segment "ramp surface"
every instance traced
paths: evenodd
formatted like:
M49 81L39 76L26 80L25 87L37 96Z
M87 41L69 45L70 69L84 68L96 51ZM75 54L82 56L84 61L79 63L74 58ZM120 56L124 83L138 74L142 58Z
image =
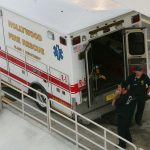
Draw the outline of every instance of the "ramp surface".
M18 116L7 109L3 109L0 113L0 150L55 150L53 149L60 150L75 150L75 145L71 143L62 137L54 133L50 134L47 131L47 130L42 127L36 126L30 122L30 123L26 120Z

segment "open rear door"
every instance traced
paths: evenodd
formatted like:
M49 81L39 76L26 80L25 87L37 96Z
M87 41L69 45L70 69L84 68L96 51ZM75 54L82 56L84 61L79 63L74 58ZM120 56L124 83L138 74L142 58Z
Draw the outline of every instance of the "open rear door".
M91 100L92 96L91 87L90 89L91 86L93 74L93 66L92 68L93 64L93 61L88 61L91 60L92 60L92 54L91 43L89 43L85 50L85 54L86 68L87 81L88 95L88 106L91 107L91 102L92 104Z
M105 95L109 95L109 91L110 92L116 88L116 85L120 83L124 78L124 60L123 43L123 39L122 30L119 31L115 32L114 32L108 35L101 37L99 37L89 42L89 43L85 50L86 73L87 79L88 99L88 105L89 107L95 104L98 100L100 101L100 105L102 106L106 105L109 100L107 99Z
M124 68L128 69L125 71L127 76L134 71L135 67L135 66L140 65L144 68L145 74L147 71L147 53L146 36L146 29L142 28L136 28L132 29L134 28L130 29L125 29L124 35L125 33L124 40L125 45L124 46L126 54L126 67Z

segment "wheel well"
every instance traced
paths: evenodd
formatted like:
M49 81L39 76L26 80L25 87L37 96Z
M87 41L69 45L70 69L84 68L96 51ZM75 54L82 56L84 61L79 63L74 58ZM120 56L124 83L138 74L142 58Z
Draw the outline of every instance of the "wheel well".
M36 89L42 89L44 92L44 94L48 95L48 94L45 88L39 83L32 83L30 86L31 88ZM29 95L33 95L35 92L31 89L29 89L28 92Z

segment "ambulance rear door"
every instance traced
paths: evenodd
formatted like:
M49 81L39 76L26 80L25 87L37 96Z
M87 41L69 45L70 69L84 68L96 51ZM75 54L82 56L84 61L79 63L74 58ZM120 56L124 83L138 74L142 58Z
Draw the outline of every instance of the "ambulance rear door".
M146 36L146 29L144 28L131 28L129 29L125 29L124 32L124 50L126 53L125 57L126 63L126 68L125 66L126 72L125 78L127 76L134 71L135 67L138 65L142 66L144 68L145 74L147 71L147 53Z
M92 104L92 100L91 102L92 96L92 92L90 87L92 87L91 83L92 85L93 71L93 67L92 54L91 43L89 43L86 48L85 50L85 54L86 68L86 73L87 81L88 95L88 106L90 107Z

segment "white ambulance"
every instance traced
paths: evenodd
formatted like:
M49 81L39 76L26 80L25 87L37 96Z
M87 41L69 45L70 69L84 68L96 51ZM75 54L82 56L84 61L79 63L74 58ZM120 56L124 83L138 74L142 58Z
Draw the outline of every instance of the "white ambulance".
M108 112L113 110L111 103L116 85L126 78L130 71L133 71L136 65L142 65L147 72L148 57L148 53L147 49L149 44L147 32L149 27L149 20L144 16L136 12L126 9L119 8L117 9L98 11L83 9L68 3L66 5L59 0L52 2L44 1L46 2L34 1L20 1L16 4L12 4L17 1L12 0L7 8L5 4L1 7L0 26L0 70L2 73L7 75L46 94L48 98L54 99L68 107L73 109L91 119L95 119ZM9 79L5 76L2 76L2 80L18 88L21 88L19 84ZM41 102L45 102L45 98L37 96L32 90L24 89L28 93L38 98ZM52 103L51 106L58 110L71 116L71 113ZM42 104L37 103L40 109L45 110ZM18 8L18 3L20 4Z

